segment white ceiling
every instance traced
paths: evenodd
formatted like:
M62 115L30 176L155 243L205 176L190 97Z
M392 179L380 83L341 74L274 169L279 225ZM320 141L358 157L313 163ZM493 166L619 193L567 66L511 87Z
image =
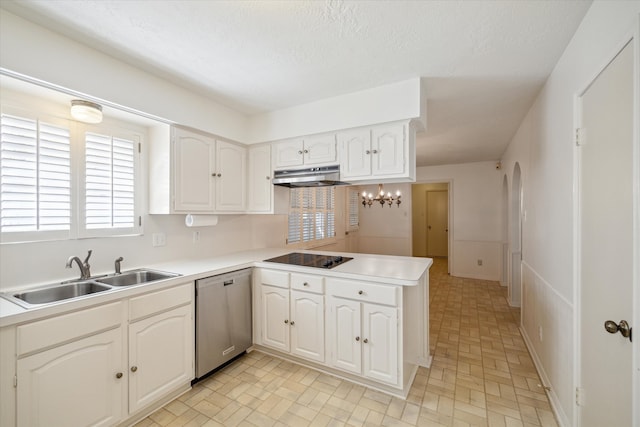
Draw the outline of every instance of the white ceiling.
M17 2L2 0L2 7L190 89L207 94L213 99L248 115L279 109L421 76L427 88L427 131L418 135L418 166L499 159L590 5L590 1L513 0L497 1L206 1L24 0Z

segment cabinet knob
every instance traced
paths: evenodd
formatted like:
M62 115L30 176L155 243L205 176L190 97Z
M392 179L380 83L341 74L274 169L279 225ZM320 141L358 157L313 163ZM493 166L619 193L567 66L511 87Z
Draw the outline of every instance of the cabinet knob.
M221 173L219 173L218 172L217 177L221 177Z
M296 325L295 324L295 321L291 321L290 324L292 326Z
M304 151L305 154L308 154L309 152L306 148Z
M358 335L355 339L355 341L360 341L360 337Z
M368 339L365 338L363 341L365 344L368 343Z
M302 152L304 151L300 150L299 149L298 154L302 155L304 153Z
M366 150L365 153L366 155L367 153L367 155L371 153L370 150Z
M359 295L362 295L363 293L362 289L361 291L360 289L358 292Z
M379 151L374 149L372 152L374 153L372 154L377 154L378 152Z
M131 369L132 372L136 372L138 369L138 367L136 366L132 366Z
M270 176L266 176L266 180L270 180Z
M216 173L215 172L211 174L212 177L216 177Z
M303 286L308 287L309 286L308 282L304 282L303 285Z
M123 374L122 372L119 372L115 375L117 379L118 379L122 378Z
M288 320L284 320L284 323L287 324L290 322Z

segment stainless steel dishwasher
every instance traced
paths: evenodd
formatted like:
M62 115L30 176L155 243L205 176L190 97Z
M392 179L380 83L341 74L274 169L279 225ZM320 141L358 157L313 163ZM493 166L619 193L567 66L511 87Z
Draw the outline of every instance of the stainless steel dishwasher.
M196 378L200 378L247 350L252 344L251 272L249 268L202 279L196 281Z

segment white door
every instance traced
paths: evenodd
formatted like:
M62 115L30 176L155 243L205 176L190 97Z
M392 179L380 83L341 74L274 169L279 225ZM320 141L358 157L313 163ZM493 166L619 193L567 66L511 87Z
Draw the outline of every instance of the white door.
M337 298L332 298L331 303L328 339L331 339L331 358L332 366L351 372L362 374L362 363L361 310L360 303L358 302Z
M632 342L619 333L611 334L604 329L605 321L611 320L617 323L624 319L631 325L633 314L633 267L639 256L633 253L634 234L633 229L633 119L634 115L633 96L633 43L627 45L596 79L581 97L580 168L579 290L580 294L580 387L584 399L579 411L580 426L632 426L632 406L640 401L640 396L633 396Z
M109 426L117 424L125 412L122 399L126 394L127 374L123 361L121 329L114 329L18 360L17 365L18 386L17 391L17 425L22 426Z
M216 171L215 183L216 211L244 211L246 206L246 163L247 149L240 146L222 141L217 141L216 156Z
M129 328L129 412L132 413L148 405L182 385L187 384L193 377L193 353L194 349L192 309L190 304L131 324Z
M215 140L211 138L181 129L175 129L175 135L173 143L174 155L174 210L181 212L211 212L215 209L213 167L215 163Z
M365 376L396 385L398 379L398 312L396 308L367 304L363 304L363 350L364 368L363 372Z
M291 353L305 358L321 362L325 361L324 336L324 296L305 292L291 291L291 318L290 322L291 332Z
M427 256L437 256L444 257L448 256L448 191L427 191Z
M261 286L262 307L262 344L283 351L289 352L290 348L289 303L289 290L287 289L268 286Z

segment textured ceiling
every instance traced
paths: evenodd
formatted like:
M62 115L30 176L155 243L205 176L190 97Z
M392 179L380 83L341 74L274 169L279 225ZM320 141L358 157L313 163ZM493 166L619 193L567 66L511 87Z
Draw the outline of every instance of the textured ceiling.
M17 2L2 0L2 7L190 89L208 94L211 98L248 115L274 110L420 76L426 84L428 103L428 130L418 135L418 166L498 159L590 6L590 1L542 1L536 0L470 1L205 1L24 0Z

